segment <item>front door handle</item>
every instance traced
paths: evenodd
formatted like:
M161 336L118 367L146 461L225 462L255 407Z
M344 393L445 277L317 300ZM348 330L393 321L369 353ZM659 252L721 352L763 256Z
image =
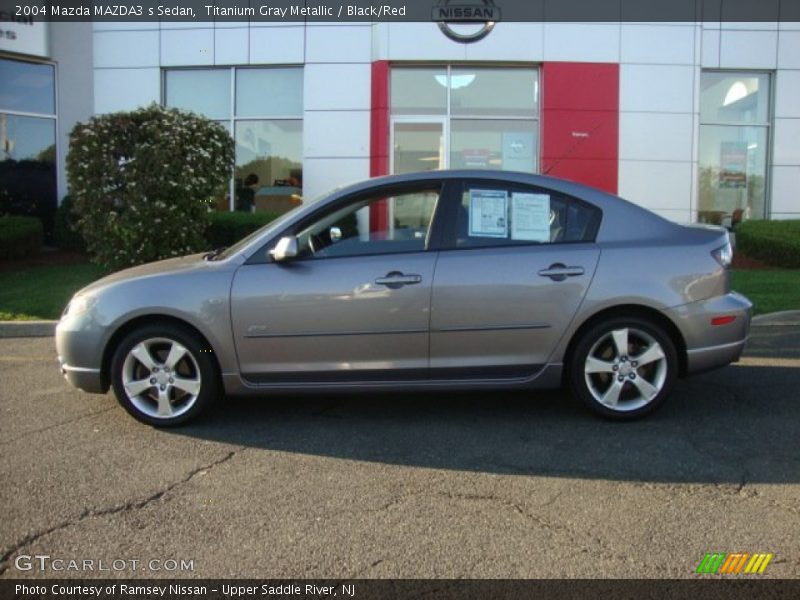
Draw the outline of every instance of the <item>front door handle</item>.
M391 289L398 289L406 285L419 284L422 280L422 276L415 274L404 274L398 271L392 271L385 276L375 279L375 284L385 286Z
M584 270L583 267L577 266L567 266L561 263L554 263L547 268L538 271L538 275L544 277L548 277L554 281L562 281L569 277L579 276L584 274Z

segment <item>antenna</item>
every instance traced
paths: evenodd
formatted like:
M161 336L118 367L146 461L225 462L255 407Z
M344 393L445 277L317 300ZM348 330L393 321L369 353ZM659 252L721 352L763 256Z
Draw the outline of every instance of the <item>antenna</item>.
M578 139L576 140L564 155L548 167L542 174L547 175L557 166L566 159L573 155L575 151L601 127L603 126L601 122L585 135L577 136Z

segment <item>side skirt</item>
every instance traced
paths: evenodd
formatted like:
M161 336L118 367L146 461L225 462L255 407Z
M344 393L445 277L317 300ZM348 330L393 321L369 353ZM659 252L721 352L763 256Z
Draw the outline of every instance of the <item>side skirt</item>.
M232 395L267 395L273 393L304 393L371 392L468 390L491 389L551 389L561 387L563 365L558 363L539 366L532 373L530 367L525 368L526 375L520 376L519 369L515 367L517 376L508 376L514 374L514 370L505 372L489 370L457 369L460 374L467 371L473 376L454 376L450 369L445 370L448 377L434 379L420 378L397 378L389 379L367 378L353 379L352 374L349 379L311 379L311 374L299 374L290 381L273 379L269 381L246 379L238 373L224 373L222 377L226 393Z

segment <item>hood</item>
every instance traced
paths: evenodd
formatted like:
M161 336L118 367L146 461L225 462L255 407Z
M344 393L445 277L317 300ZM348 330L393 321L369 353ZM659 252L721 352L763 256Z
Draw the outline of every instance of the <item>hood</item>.
M203 258L206 253L198 253L190 255L162 260L125 269L106 276L79 290L75 295L94 292L118 283L165 275L169 275L199 269L216 268L226 263L221 262L207 261Z

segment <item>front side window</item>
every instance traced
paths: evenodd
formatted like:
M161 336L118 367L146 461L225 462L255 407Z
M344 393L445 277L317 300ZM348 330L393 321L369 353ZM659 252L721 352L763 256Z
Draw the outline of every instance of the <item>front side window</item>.
M166 70L164 78L164 100L166 105L194 111L222 124L234 137L236 167L228 195L217 202L218 210L234 209L245 212L283 213L302 203L302 154L303 70L297 67L259 68L187 69Z
M760 219L766 216L767 151L769 142L770 102L770 76L765 73L740 73L725 71L705 71L701 76L699 164L699 192L698 221L731 226L742 220L751 218Z
M455 238L453 243L456 248L466 248L540 244L593 242L602 213L598 208L556 192L536 188L499 186L477 182L464 186L455 221Z
M301 257L318 259L323 258L416 252L422 251L426 248L434 213L440 194L439 189L423 189L398 193L382 193L361 198L336 211L318 219L303 228L297 235Z

